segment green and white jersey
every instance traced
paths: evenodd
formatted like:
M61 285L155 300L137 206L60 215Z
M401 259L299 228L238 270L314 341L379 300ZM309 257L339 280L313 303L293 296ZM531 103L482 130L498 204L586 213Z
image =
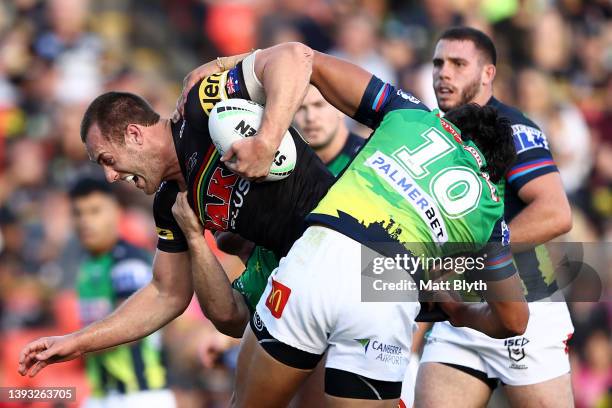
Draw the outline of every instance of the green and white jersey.
M308 222L328 226L384 254L389 243L399 244L410 253L417 256L437 257L478 251L490 241L508 245L509 232L503 221L503 193L481 169L487 163L472 141L462 140L459 130L450 123L432 112L415 97L373 77L365 92L355 119L375 129L373 134L346 170L308 217ZM501 250L501 244L495 253L490 254L488 261L495 261L494 265L498 278L507 277L515 272L508 249Z
M96 257L89 256L81 263L77 280L77 288L81 321L85 325L101 319L109 314L124 300L151 280L151 257L147 252L121 240L110 252ZM92 387L92 395L101 397L111 392L125 393L166 387L166 373L161 354L159 334L155 333L139 341L116 347L106 351L86 355L86 372Z

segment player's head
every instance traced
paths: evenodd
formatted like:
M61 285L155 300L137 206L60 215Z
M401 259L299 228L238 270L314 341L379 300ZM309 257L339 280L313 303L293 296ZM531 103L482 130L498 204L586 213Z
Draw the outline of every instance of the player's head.
M460 129L462 138L472 140L485 157L487 165L483 170L488 171L491 181L496 183L501 180L515 159L516 153L510 123L506 118L499 116L496 110L489 106L481 107L475 103L471 103L449 110L444 117Z
M91 178L84 178L77 181L71 188L69 192L77 234L83 246L90 252L96 254L107 252L114 246L118 238L120 211L120 206L109 184L104 181Z
M492 85L496 71L496 49L491 39L484 33L476 29L468 27L455 27L444 32L441 36L436 45L433 58L433 79L434 89L439 107L444 112L467 103L474 102L484 105L492 95Z
M324 148L330 144L339 131L344 125L343 119L344 115L333 106L327 102L317 88L311 85L298 110L294 118L304 137L311 147L316 150Z
M163 156L160 142L161 138L154 136L163 124L160 117L144 99L134 94L122 92L108 92L97 97L88 107L83 117L81 125L81 139L86 145L90 158L102 166L109 182L120 180L131 181L139 188L149 194L155 193L161 183L167 160Z

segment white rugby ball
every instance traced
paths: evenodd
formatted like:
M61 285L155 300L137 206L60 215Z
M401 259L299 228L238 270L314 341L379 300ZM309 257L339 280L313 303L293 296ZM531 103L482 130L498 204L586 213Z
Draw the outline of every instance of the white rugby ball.
M253 136L257 133L263 116L264 107L254 102L242 99L229 99L221 101L215 105L210 114L208 125L211 138L218 152L222 155L228 150L233 143L245 137ZM294 141L289 131L286 131L270 168L266 181L273 181L280 180L290 175L295 168L297 155Z

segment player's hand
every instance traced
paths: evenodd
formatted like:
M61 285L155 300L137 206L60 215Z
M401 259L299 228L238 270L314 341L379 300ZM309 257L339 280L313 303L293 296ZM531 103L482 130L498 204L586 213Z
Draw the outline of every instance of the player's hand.
M199 237L203 235L203 228L196 215L189 205L187 198L187 192L179 192L177 195L176 200L172 208L172 214L186 237Z
M436 291L433 295L433 300L442 310L442 311L448 315L448 320L454 327L461 327L465 326L465 308L469 306L464 303L456 292L444 291Z
M256 135L257 136L244 138L233 143L228 151L222 156L221 160L229 170L242 177L251 180L260 181L267 176L278 147Z
M83 354L75 335L71 334L63 336L45 337L31 342L24 347L20 354L18 372L23 376L27 375L33 377L50 364L68 361L77 358Z
M189 92L198 81L206 77L220 72L220 69L215 60L213 60L202 65L193 70L186 75L183 81L183 86L180 97L178 98L175 110L172 117L173 122L177 122L182 117L184 117L184 106Z

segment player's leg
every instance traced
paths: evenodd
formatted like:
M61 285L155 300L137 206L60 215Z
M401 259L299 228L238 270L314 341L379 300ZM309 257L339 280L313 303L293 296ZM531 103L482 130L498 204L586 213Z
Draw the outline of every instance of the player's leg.
M320 407L325 406L324 381L325 381L325 359L324 357L307 379L302 385L291 402L290 408L303 408Z
M470 408L485 407L491 395L493 383L487 379L485 373L465 367L457 366L453 367L446 364L433 362L425 362L420 365L416 382L414 407L419 408L433 408L451 406L455 408Z
M505 385L503 388L511 407L516 408L530 407L547 408L569 408L574 407L574 401L571 384L571 378L569 372L559 377L532 385L516 386Z
M325 406L335 408L354 408L362 407L371 408L381 408L385 407L396 408L398 404L398 398L401 386L401 382L391 381L380 381L350 372L331 368L327 368L325 374Z
M260 344L268 340L272 343L274 339L264 339L258 340L249 326L245 332L243 340L243 347L239 353L233 405L237 407L286 407L297 389L310 373L311 369L299 369L285 365L269 354ZM279 341L277 345L284 346Z
M570 366L567 347L567 341L573 332L573 327L566 304L562 302L538 302L529 303L530 319L526 331L522 336L502 340L488 339L489 347L480 343L479 349L482 357L493 374L504 384L504 391L513 407L573 407L573 398L570 377Z
M465 333L454 327L447 322L435 323L431 331L427 336L425 345L417 375L415 390L415 407L437 407L450 405L469 408L485 406L488 401L497 382L495 379L488 379L487 368L477 351L477 339L473 339L471 335L473 331Z

